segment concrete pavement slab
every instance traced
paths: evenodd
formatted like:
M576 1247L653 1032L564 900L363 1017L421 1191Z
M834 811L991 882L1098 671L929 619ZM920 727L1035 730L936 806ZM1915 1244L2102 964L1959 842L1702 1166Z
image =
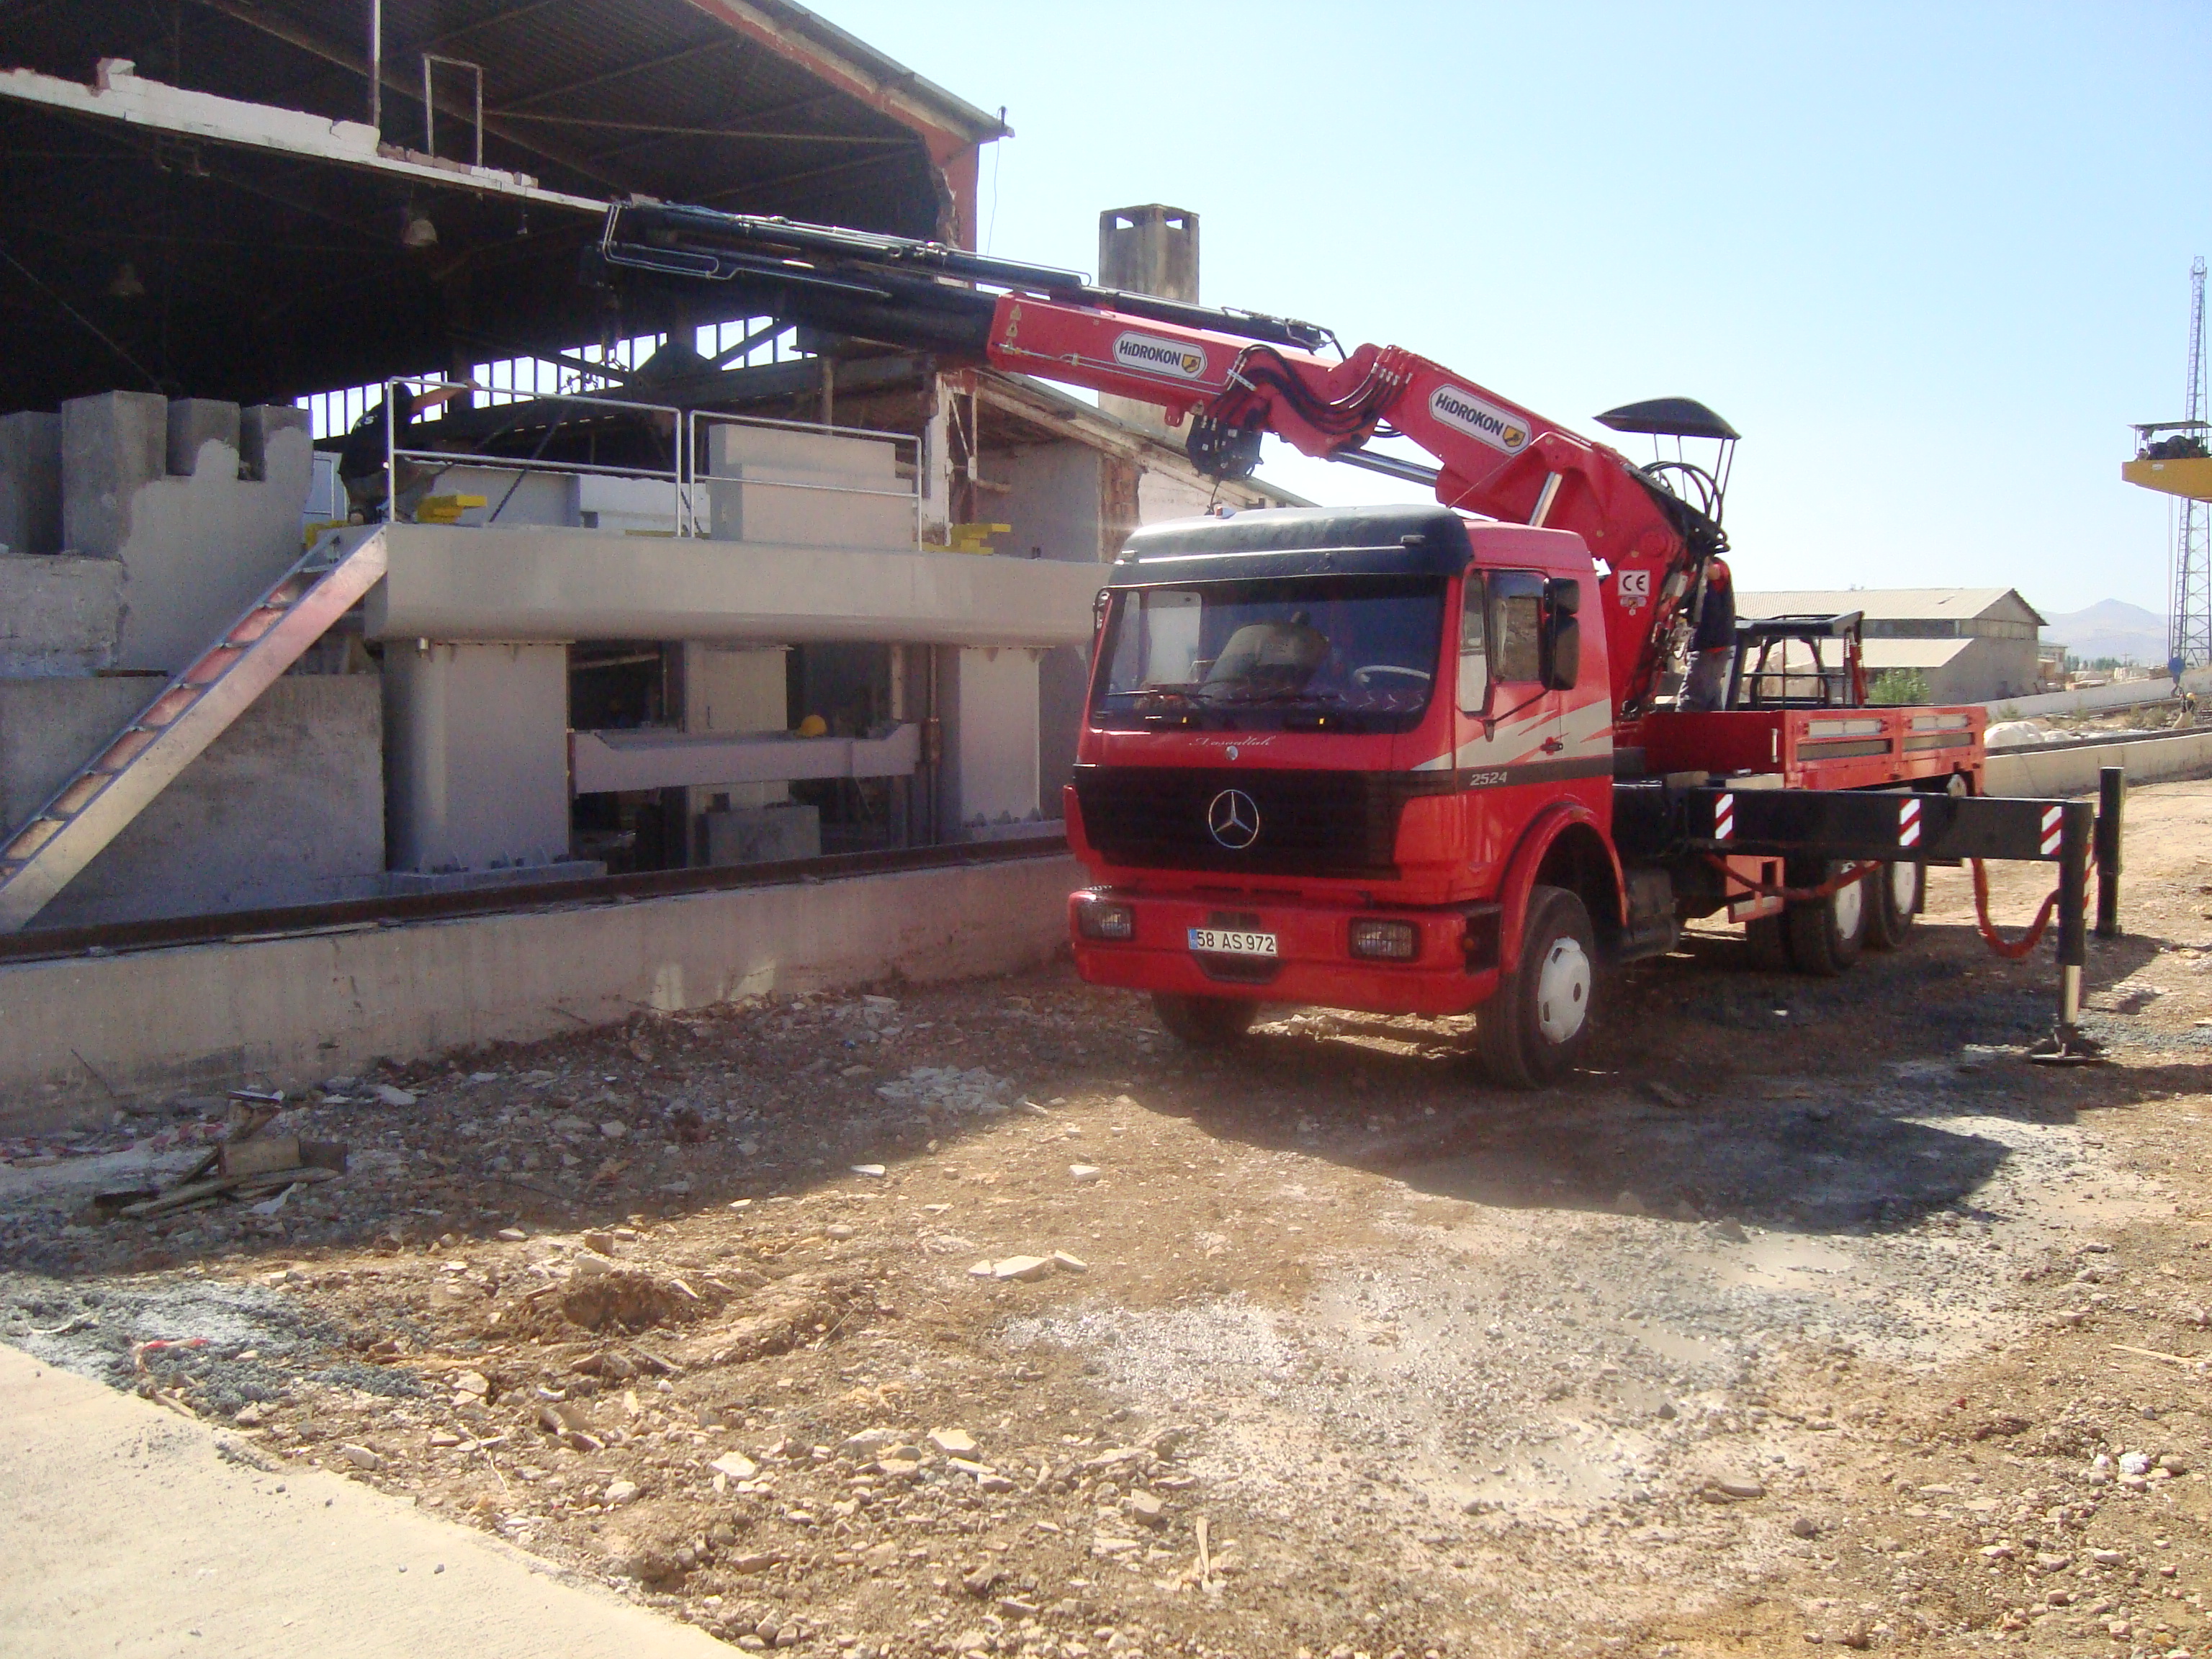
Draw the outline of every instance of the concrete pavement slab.
M489 1538L331 1474L276 1465L246 1439L46 1364L0 1345L0 1652L13 1659L88 1659L88 1656L264 1659L438 1658L705 1659L730 1650L700 1631L659 1618Z

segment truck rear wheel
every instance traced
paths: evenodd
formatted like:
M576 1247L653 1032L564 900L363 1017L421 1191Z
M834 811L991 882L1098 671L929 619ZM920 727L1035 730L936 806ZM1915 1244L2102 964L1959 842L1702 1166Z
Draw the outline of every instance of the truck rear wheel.
M1508 1087L1524 1089L1545 1086L1566 1074L1585 1048L1593 1028L1597 979L1594 934L1586 908L1575 893L1540 884L1531 890L1518 963L1503 977L1497 993L1478 1010L1478 1045L1492 1079Z
M1871 901L1867 943L1872 948L1893 951L1905 945L1919 905L1925 870L1924 864L1900 860L1886 866L1867 883Z
M1792 960L1798 971L1816 976L1832 976L1845 971L1857 958L1866 941L1874 897L1865 878L1843 886L1824 899L1791 902L1784 917ZM1844 866L1814 864L1801 875L1793 866L1790 871L1792 886L1814 886L1833 878Z
M1243 1037L1255 1021L1258 1010L1256 1004L1242 1000L1155 993L1152 999L1155 1010L1164 1029L1182 1044L1194 1048L1223 1047Z

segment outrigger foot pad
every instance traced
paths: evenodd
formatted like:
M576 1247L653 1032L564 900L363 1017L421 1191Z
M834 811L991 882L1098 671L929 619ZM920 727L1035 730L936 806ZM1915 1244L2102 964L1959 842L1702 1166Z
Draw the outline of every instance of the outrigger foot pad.
M2101 1063L2105 1058L2102 1043L2082 1034L2077 1027L2062 1024L2055 1026L2050 1035L2029 1048L2027 1057L2033 1063L2054 1066L2081 1066Z

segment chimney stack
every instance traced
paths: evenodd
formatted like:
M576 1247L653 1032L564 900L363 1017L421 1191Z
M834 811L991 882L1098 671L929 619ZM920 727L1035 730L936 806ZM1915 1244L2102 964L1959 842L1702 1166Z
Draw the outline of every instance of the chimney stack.
M1182 209L1155 204L1110 210L1100 214L1098 277L1101 287L1194 303L1200 300L1199 215ZM1169 434L1162 406L1103 394L1099 404L1105 412L1162 435Z

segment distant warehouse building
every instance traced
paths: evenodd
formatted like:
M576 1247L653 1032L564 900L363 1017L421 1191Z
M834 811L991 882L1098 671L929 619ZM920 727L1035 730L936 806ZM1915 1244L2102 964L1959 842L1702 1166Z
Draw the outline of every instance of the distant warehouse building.
M1739 615L1745 617L1862 612L1864 663L1869 681L1888 671L1914 671L1925 678L1929 700L1941 703L1987 702L2034 694L2041 689L2038 671L2039 633L2045 619L2014 590L1992 588L1927 588L1922 589L1742 592L1738 597Z

